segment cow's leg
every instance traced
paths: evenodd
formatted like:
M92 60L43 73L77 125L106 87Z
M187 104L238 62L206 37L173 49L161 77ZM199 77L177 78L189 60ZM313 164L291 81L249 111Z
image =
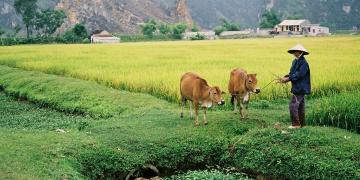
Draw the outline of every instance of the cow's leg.
M246 118L245 117L244 110L244 106L242 101L240 101L240 107L239 111L242 119Z
M198 113L199 103L196 101L194 101L195 116L195 126L199 126L198 117Z
M245 97L244 96L242 103L243 101L243 109L245 109L243 112L243 114L242 118L246 118L247 114L246 114L245 110L247 111L250 98L250 93L247 93Z
M189 102L190 112L190 119L194 118L193 117L193 106L192 108L193 104L192 101L190 104Z
M181 97L181 106L182 110L181 108L181 113L180 117L183 118L184 116L184 107L186 103L186 98L182 97Z
M234 112L236 115L238 110L237 109L238 99L236 95L234 98L233 106L234 104Z
M203 107L204 111L204 117L203 121L204 125L207 125L208 124L206 116L206 113L207 107Z

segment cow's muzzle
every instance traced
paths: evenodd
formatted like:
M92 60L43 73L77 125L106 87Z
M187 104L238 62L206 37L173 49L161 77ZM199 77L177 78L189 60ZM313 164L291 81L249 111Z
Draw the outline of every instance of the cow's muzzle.
M262 91L260 90L262 89L258 88L256 90L255 88L255 93L258 94Z
M225 101L224 100L220 100L222 101L218 102L218 105L225 105Z

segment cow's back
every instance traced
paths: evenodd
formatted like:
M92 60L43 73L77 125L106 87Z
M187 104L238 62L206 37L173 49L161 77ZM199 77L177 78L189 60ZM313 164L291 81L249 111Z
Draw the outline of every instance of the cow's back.
M245 70L241 69L237 68L239 69L234 69L230 74L230 78L228 86L229 93L233 94L237 94L242 93L246 91L245 83L247 78L247 73Z
M181 96L186 98L190 100L192 99L194 86L195 86L195 81L199 76L194 73L188 72L189 73L185 73L181 78L180 85L180 92Z
M196 94L195 90L199 90L203 88L197 86L201 86L205 83L206 84L207 84L206 81L196 74L191 72L187 72L189 73L185 73L181 78L180 85L180 93L182 97L184 97L189 100L193 100L195 96L199 94L199 92L197 93ZM202 82L203 80L204 82L203 84Z

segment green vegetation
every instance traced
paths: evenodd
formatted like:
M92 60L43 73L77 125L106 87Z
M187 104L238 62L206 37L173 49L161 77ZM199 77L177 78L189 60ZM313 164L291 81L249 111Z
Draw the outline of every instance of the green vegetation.
M259 26L261 27L259 28L273 28L278 24L280 23L280 19L276 13L277 12L271 11L265 11L262 15L261 21Z
M182 39L182 35L186 30L188 28L186 24L182 23L181 23L170 25L163 23L162 22L159 26L158 23L154 20L152 19L147 22L140 25L141 30L143 34L143 35L148 37L148 39L152 39L156 31L159 30L159 33L162 35L166 36L170 34L173 39Z
M157 24L155 20L152 19L147 22L140 25L142 33L147 36L152 37L154 33L157 29Z
M360 168L359 159L360 161L360 150L359 135L335 129L315 127L308 127L300 130L291 131L283 133L272 128L253 131L242 136L235 137L232 142L234 151L229 155L233 154L234 166L239 167L245 170L254 171L261 174L266 174L287 179L355 179L359 178Z
M177 23L179 24L175 24L172 29L172 35L174 39L182 39L183 35L183 32L184 34L187 28L187 25L183 23Z
M37 33L41 35L48 36L54 34L57 29L64 23L64 19L66 16L64 11L60 10L59 10L45 9L47 10L42 10L36 13L34 25L35 25L35 29L39 32Z
M341 128L353 131L360 133L360 101L359 102L360 96L360 92L355 92L349 93L343 93L331 96L317 101L317 103L313 106L308 123L314 125L321 125L332 126Z
M151 37L143 35L123 35L115 34L115 36L119 37L121 40L121 42L144 42L161 41L175 41L175 39L170 35L154 35Z
M50 107L65 112L92 116L97 118L102 117L111 117L120 114L125 111L130 111L135 112L150 108L155 108L162 102L150 96L141 94L137 95L152 106L150 106L145 103L129 101L131 98L128 92L112 90L97 84L94 82L85 82L81 83L83 81L70 78L63 78L44 74L37 72L27 72L1 66L0 83L3 88L5 88L5 92L17 98L28 100L34 102L43 107Z
M26 27L27 37L28 39L32 33L32 30L35 23L36 12L37 8L37 0L15 0L14 5L14 7L16 11L16 13L22 16L22 20Z
M207 170L203 171L190 171L184 174L173 176L172 176L169 178L164 178L167 180L195 180L202 179L221 180L245 180L249 179L244 174L238 173L226 173L226 174L218 170L212 170L210 171Z
M227 31L238 31L240 30L240 26L239 24L234 22L230 22L225 19L221 19L222 25L220 26L215 27L214 30L216 35L220 35L222 32Z
M85 43L89 43L88 34L86 27L82 24L77 23L74 27L67 30L62 37L64 41L64 42L71 43L81 43L81 42Z
M210 177L236 179L241 176L235 172L245 172L253 177L257 176L287 178L314 178L318 179L329 178L353 179L360 178L360 136L355 134L332 128L309 127L284 133L272 127L275 122L287 123L287 105L280 100L264 106L262 101L249 108L249 119L241 120L230 111L209 111L209 125L196 128L188 117L183 120L179 118L179 107L147 95L114 90L91 82L5 67L1 67L0 85L7 94L22 100L26 99L36 103L31 105L25 101L15 101L0 93L0 113L7 115L0 117L0 140L5 145L0 147L0 157L3 161L0 171L0 178L33 178L38 179L57 178L122 179L130 172L137 177L149 175L148 163L160 169L161 176L174 174L178 171L186 171L190 169L203 169L209 166L219 166L226 169L233 169L234 173L222 173L218 171L195 171L171 178L176 179ZM67 112L73 112L74 106L84 112L79 115L66 114L46 108L39 108L44 106ZM95 114L105 111L113 116L99 116L95 119L81 114ZM128 107L123 110L123 104ZM65 130L57 132L58 128Z

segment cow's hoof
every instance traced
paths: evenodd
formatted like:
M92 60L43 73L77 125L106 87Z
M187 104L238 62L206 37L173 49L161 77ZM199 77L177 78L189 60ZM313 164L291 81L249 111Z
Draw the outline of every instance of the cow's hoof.
M199 123L197 121L195 124L195 127L198 127L199 125Z
M182 115L181 113L180 118L184 118L183 113Z
M234 114L238 114L238 112L237 111L233 111Z
M208 125L208 122L206 121L205 120L204 125Z

